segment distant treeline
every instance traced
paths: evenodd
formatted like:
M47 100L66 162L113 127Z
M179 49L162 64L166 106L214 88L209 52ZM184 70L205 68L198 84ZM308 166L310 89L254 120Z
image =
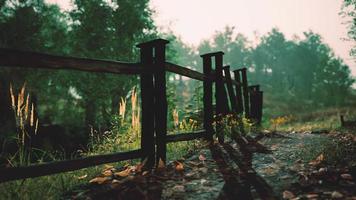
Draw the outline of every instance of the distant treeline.
M283 113L286 109L296 111L333 106L348 105L353 98L351 94L353 81L349 69L340 58L336 57L318 34L307 31L302 38L287 40L283 34L276 29L261 37L257 37L253 43L241 34L235 34L234 29L229 27L215 34L211 39L204 41L197 47L191 47L182 43L180 39L171 33L159 33L152 19L152 11L148 6L148 0L118 0L114 1L98 0L74 0L71 11L63 11L58 6L46 4L43 0L0 0L0 47L13 48L64 55L128 61L138 61L138 54L135 44L157 37L163 37L171 41L168 52L168 60L189 66L201 71L201 54L213 51L225 51L224 62L231 65L232 69L248 66L250 83L259 83L265 93L265 113ZM11 119L13 115L9 91L10 83L14 85L14 90L19 90L26 81L32 100L36 105L40 123L72 125L77 130L83 127L89 130L91 126L105 129L109 127L113 115L118 112L120 97L125 96L130 89L137 84L138 79L134 76L123 76L104 74L82 73L70 71L60 71L8 69L0 68L0 127L11 127ZM172 77L176 91L183 92L181 88L193 83L176 77ZM169 91L170 103L182 104L182 95ZM195 90L191 88L187 91L199 96L199 88ZM199 101L200 97L193 97L190 101ZM169 105L170 113L175 106Z
M273 29L268 33L260 37L256 36L256 41L249 41L243 34L236 34L233 27L226 27L225 30L216 33L211 39L201 42L197 48L184 45L179 38L175 38L175 49L178 49L179 61L195 68L201 71L201 63L198 55L209 52L221 50L225 52L224 63L231 65L231 69L235 69L243 67L247 67L249 72L250 82L260 84L265 95L265 114L289 114L289 112L306 112L320 108L345 106L351 104L355 99L352 93L354 80L351 75L349 67L344 63L342 59L336 56L328 45L324 43L321 36L311 31L305 32L302 38L296 36L291 40L286 39L283 33L277 29Z

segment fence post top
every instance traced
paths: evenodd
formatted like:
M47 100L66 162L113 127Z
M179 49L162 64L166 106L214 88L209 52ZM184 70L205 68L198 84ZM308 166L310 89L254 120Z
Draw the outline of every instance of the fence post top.
M220 51L216 51L218 52L213 52L200 55L200 57L204 58L205 57L211 57L215 56L224 55L224 52Z
M145 42L137 44L136 47L140 48L151 47L156 47L168 44L169 42L170 41L163 39L160 38L156 39Z
M232 71L235 72L244 71L248 69L245 67L238 69Z
M230 65L226 65L222 67L224 68L222 69L228 69L229 70L230 69Z

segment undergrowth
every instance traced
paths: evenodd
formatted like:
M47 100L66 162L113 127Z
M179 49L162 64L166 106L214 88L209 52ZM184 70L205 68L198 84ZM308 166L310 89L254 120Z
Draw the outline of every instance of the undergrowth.
M263 126L267 128L272 131L289 132L305 132L325 130L339 130L343 128L341 128L340 115L344 115L347 120L355 121L356 117L355 107L348 107L346 108L330 108L322 110L313 111L296 113L291 115L282 115L265 119Z
M93 129L90 134L90 140L88 146L88 151L79 153L84 157L93 155L97 155L116 152L122 152L140 148L140 134L141 130L140 117L140 108L138 98L137 89L133 88L129 93L130 98L126 99L122 98L118 108L118 113L112 117L112 125L111 130L101 133ZM104 164L70 172L56 174L52 175L7 182L0 184L0 199L60 199L62 195L79 185L87 184L91 178L97 176L103 168ZM172 143L167 145L167 156L168 160L174 160L182 158L182 156L195 149L199 142L197 141L188 141L184 142ZM175 125L169 134L174 134L178 132L187 132L196 130L200 128L195 120L184 117L179 117L177 109L172 111ZM14 166L24 166L37 163L30 163L30 158L23 159L23 157L13 156L8 158L10 163ZM139 160L130 160L116 163L107 163L119 167L128 164L132 165ZM17 137L19 149L23 149L24 144L22 140L23 137ZM52 161L61 160L57 155L47 155L52 158ZM27 133L20 132L19 136ZM23 106L25 110L27 106Z

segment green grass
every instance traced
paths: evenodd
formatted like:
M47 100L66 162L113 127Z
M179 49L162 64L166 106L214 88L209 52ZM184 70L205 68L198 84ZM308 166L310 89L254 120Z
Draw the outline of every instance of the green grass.
M34 199L38 200L43 199L60 199L62 195L74 188L75 186L87 184L92 178L100 174L101 170L103 169L103 165L87 168L70 172L56 174L52 175L29 179L12 181L0 184L0 199L17 199L30 200ZM136 127L132 128L125 127L125 128L106 133L99 138L93 136L89 145L89 151L82 156L98 155L115 152L122 152L141 148L140 147L140 129ZM182 142L172 143L167 145L167 156L168 160L174 160L182 158L186 154L197 146L199 142L197 141L190 141L186 142ZM119 167L127 164L132 165L136 164L139 160L131 160L115 163L110 163L114 166ZM85 178L78 178L85 175ZM16 160L11 161L16 163Z
M277 126L277 131L284 132L293 132L291 131L300 132L310 131L327 130L339 130L341 127L340 119L340 115L344 115L347 121L356 119L356 108L352 107L348 107L346 108L331 108L309 112L296 113L292 115L287 115L290 119L286 122ZM264 127L274 131L274 127L270 121L278 116L268 119L264 119ZM283 116L285 115L278 115Z
M7 182L0 185L0 199L24 199L33 200L50 199L60 199L61 195L69 191L73 187L77 185L87 183L90 179L92 177L99 173L102 167L100 166L93 167L84 169L70 172L57 174L49 176L20 180ZM83 176L87 174L87 178L79 179L79 177Z

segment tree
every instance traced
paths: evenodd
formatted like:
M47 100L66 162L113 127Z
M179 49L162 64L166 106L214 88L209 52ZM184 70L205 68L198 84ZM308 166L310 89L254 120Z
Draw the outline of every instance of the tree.
M36 51L50 52L59 54L63 54L65 50L67 25L63 18L65 17L57 6L44 4L43 0L30 0L14 1L6 0L1 2L0 7L0 47L20 49ZM22 85L25 81L34 83L38 83L30 89L34 97L38 87L35 86L47 85L51 73L44 71L16 69L11 69L1 68L0 78L1 82L0 87L0 107L1 113L0 122L0 126L9 123L9 119L12 119L11 105L9 101L9 86L11 81L16 86ZM2 129L6 132L11 130L6 130Z
M349 31L348 32L349 38L354 41L356 41L356 0L344 0L341 13L344 17L349 18L349 21L347 21ZM355 46L351 49L350 54L355 57L356 57L356 46L354 45Z
M155 35L155 28L151 16L151 11L148 7L148 1L141 1L137 0L131 1L123 0L119 0L109 3L103 0L74 0L75 8L71 11L70 15L72 22L70 34L73 39L70 42L72 48L70 53L77 56L94 58L120 60L133 61L137 61L137 50L134 45ZM75 88L82 99L85 110L85 124L94 126L103 121L109 124L111 114L117 111L119 97L128 91L137 81L136 77L121 76L105 74L80 73L69 81L69 85Z

